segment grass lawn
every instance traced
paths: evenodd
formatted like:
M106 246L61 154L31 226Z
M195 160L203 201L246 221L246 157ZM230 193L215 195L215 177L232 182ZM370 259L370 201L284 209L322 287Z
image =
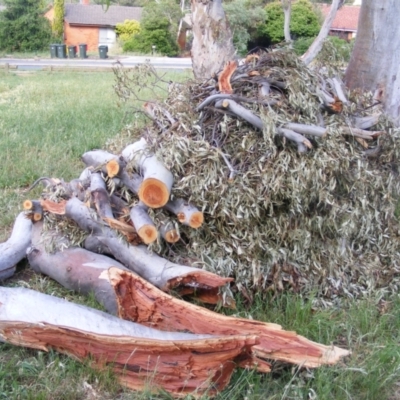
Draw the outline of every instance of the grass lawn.
M40 187L28 194L23 191L39 177L48 176L69 180L78 176L83 167L79 157L87 150L103 147L107 139L117 135L127 123L132 123L125 106L119 105L113 90L113 73L59 73L41 72L17 74L0 71L0 154L2 162L0 170L0 241L6 240L15 217L21 209L22 201L40 193ZM249 371L238 370L227 389L216 398L221 400L248 399L328 399L391 400L400 399L400 296L384 299L378 294L373 298L344 303L341 308L313 309L312 303L295 294L281 294L274 297L257 295L252 308L246 308L239 297L237 310L227 312L243 317L278 323L288 330L294 330L310 339L327 344L333 343L351 350L353 355L338 365L312 370L302 369L276 364L272 374L262 375ZM167 394L154 395L133 392L120 387L110 371L96 372L90 366L90 360L83 364L54 352L49 353L0 344L0 399L171 399ZM1 284L9 286L24 286L93 307L99 307L94 300L72 293L48 278L34 274L23 261L16 276Z

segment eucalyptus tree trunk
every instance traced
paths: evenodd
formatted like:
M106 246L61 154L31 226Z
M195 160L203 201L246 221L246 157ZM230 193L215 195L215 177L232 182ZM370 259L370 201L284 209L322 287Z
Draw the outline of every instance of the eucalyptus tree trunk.
M337 11L343 4L345 0L332 0L332 5L329 13L327 17L326 17L318 35L309 48L306 53L302 55L303 62L307 65L311 63L316 56L317 56L321 49L324 41L328 35L332 24L336 15Z
M195 77L201 79L208 79L222 69L226 62L232 60L235 54L235 50L233 44L232 34L222 6L222 0L192 0L192 27L193 33L192 56L193 69Z
M281 0L284 14L284 33L285 41L289 43L291 42L290 28L291 10L291 0Z
M400 26L398 19L400 12L400 0L363 0L360 13L358 30L354 48L345 76L345 83L349 89L361 89L375 93L375 99L382 102L385 110L398 126L400 123Z

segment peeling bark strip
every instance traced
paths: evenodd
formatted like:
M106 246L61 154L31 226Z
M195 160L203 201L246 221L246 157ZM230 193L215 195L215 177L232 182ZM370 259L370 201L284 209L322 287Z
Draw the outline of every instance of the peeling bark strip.
M115 290L118 304L118 315L122 318L159 329L169 331L188 331L194 333L198 333L218 335L233 335L242 334L257 335L261 341L252 348L254 358L247 359L248 364L265 372L266 367L264 359L283 361L312 368L327 364L335 364L343 357L349 355L349 351L333 346L327 346L309 340L293 332L284 331L281 326L276 324L225 316L187 302L182 301L160 291L146 281L131 273L113 268L109 269L109 279ZM253 364L259 362L259 366Z
M206 394L212 396L226 386L235 367L235 361L246 355L251 347L257 343L257 337L240 335L225 337L162 332L114 317L108 314L27 289L0 287L0 340L16 345L47 351L53 349L81 360L91 356L95 368L102 369L108 366L112 368L120 382L131 389L142 390L149 388L154 392L164 389L175 397L183 397L189 393L197 397Z
M26 218L25 213L21 212L17 217L15 221L11 235L7 241L0 244L0 281L4 280L12 276L15 272L17 263L21 261L26 255L26 251L31 242L31 235L32 223L30 219Z
M89 236L85 242L85 248L94 252L113 255L118 260L126 267L133 271L157 287L164 291L174 290L183 294L192 294L199 290L210 295L203 295L200 299L207 299L211 304L215 304L220 300L220 296L216 292L217 289L232 281L232 278L225 278L201 269L173 263L155 254L148 251L146 247L142 246L132 246L122 243L118 238L112 238Z
M220 74L218 78L219 91L223 94L232 94L233 92L232 87L230 81L231 77L237 68L237 62L235 61L229 61L226 65L222 72Z
M143 176L143 181L139 187L138 194L140 200L149 207L154 208L159 208L165 205L169 199L173 183L173 174L159 161L155 155L149 154L146 140L143 138L138 141L126 147L122 152L122 156L126 162L134 161L141 172Z

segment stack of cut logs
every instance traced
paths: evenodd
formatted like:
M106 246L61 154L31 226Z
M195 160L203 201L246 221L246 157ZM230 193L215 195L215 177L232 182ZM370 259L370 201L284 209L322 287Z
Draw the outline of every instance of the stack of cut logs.
M51 178L40 178L45 188L41 199L24 201L25 211L18 216L9 240L0 245L0 280L13 275L17 263L26 256L34 271L49 276L65 287L83 294L93 294L108 313L95 310L23 288L0 287L0 340L18 345L44 350L52 348L80 359L91 356L97 368L111 367L123 385L138 391L150 385L153 390L164 389L177 398L188 394L213 396L226 387L234 368L253 368L262 373L270 372L272 359L311 368L336 363L350 352L331 345L327 346L313 342L293 332L284 331L279 325L222 315L171 296L170 292L194 296L201 301L214 304L220 300L219 289L233 280L195 267L176 264L150 252L145 245L161 238L173 244L180 239L175 219L195 229L200 228L203 222L203 213L181 197L171 200L173 176L149 149L144 138L127 147L118 155L101 150L86 152L82 158L86 168L78 179L67 182ZM64 234L56 225L69 224L84 233L78 241ZM163 209L162 216L153 221L149 215L149 209ZM224 98L220 106L235 112L232 101Z

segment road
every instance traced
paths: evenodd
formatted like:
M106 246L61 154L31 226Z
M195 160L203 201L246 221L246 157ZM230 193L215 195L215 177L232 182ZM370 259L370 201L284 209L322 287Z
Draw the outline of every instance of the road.
M88 68L112 68L115 63L119 61L126 67L132 67L136 65L148 62L158 69L187 69L192 67L192 63L190 58L179 58L157 57L121 57L123 56L106 59L53 59L41 59L37 58L33 59L24 59L0 58L0 66L8 64L11 66L15 66L20 70L39 70L43 68L52 66L57 67L68 67L75 68L79 67Z

